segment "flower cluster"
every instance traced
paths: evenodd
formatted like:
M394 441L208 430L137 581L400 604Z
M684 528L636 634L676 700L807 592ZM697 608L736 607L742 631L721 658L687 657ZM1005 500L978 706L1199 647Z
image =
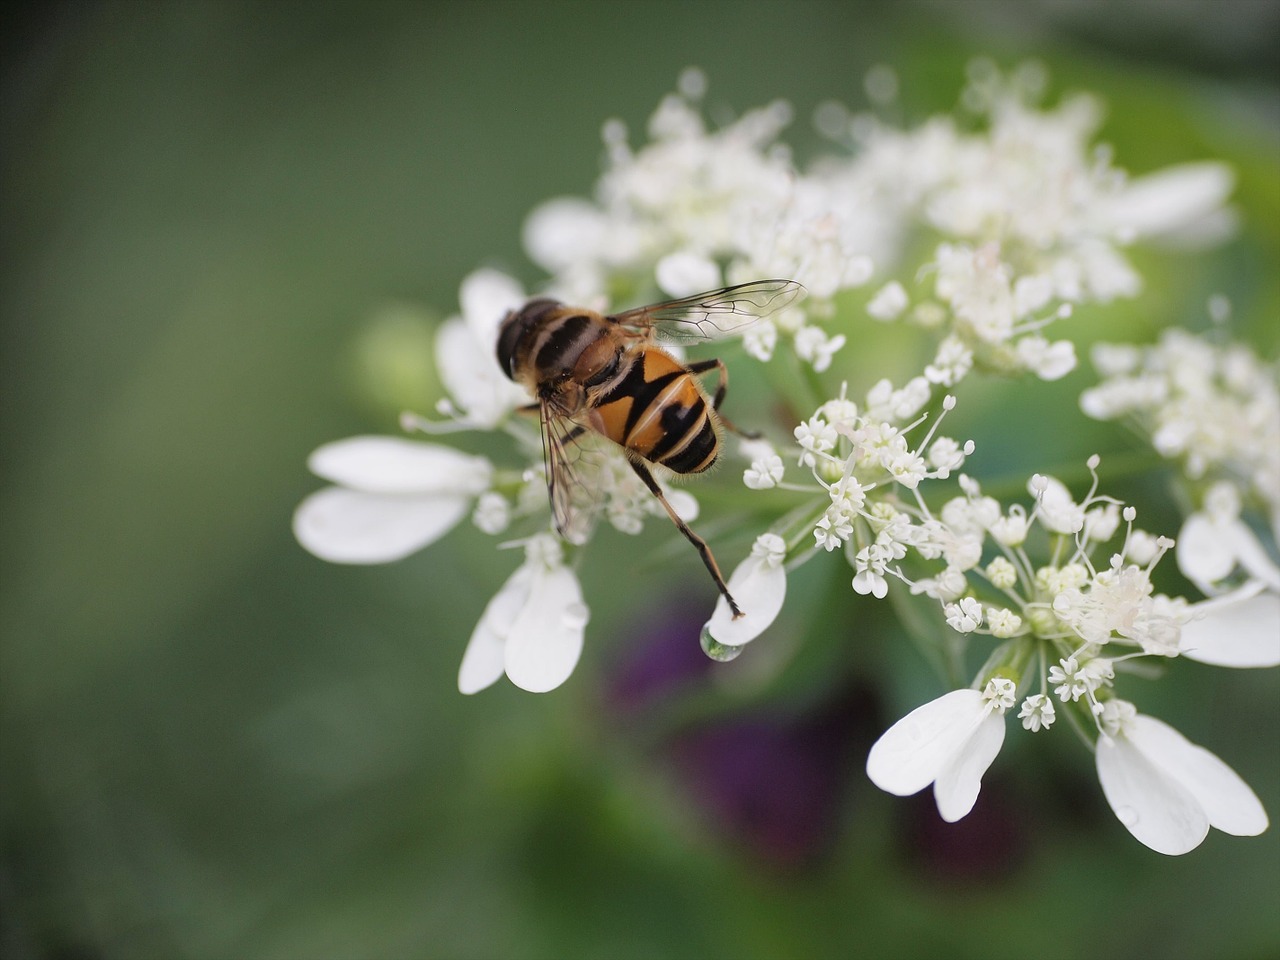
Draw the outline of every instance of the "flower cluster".
M867 773L880 788L905 796L932 783L943 819L957 820L973 809L983 776L1003 744L1006 712L1021 703L1017 716L1027 732L1051 730L1062 712L1096 749L1098 775L1110 805L1131 833L1153 849L1170 854L1184 853L1201 843L1210 825L1237 834L1257 834L1267 827L1267 817L1255 795L1226 764L1115 695L1116 678L1141 658L1185 658L1261 666L1280 663L1275 641L1277 622L1237 615L1251 592L1195 603L1155 592L1151 572L1174 543L1135 527L1136 509L1097 493L1096 472L1093 487L1079 504L1057 480L1036 474L1028 485L1034 504L1004 507L968 478L960 478L963 495L946 503L932 524L934 541L968 544L957 564L954 550L941 574L913 580L900 568L892 572L915 592L932 598L949 628L969 638L987 635L999 641L970 688L950 693L909 713L882 736L868 756ZM926 542L919 556L938 555Z
M1273 372L1248 352L1169 331L1156 347L1098 346L1092 358L1105 379L1081 399L1088 416L1125 419L1185 470L1192 505L1177 542L1138 529L1136 508L1098 493L1097 459L1088 464L1094 483L1081 501L1053 477L1032 477L1028 503L1002 504L965 473L975 445L939 433L941 423L976 373L1059 379L1077 364L1073 343L1045 335L1080 305L1138 296L1142 282L1124 249L1137 242L1213 243L1232 229L1231 173L1219 163L1186 164L1131 180L1095 140L1101 107L1085 95L1040 108L1044 71L1029 65L1006 77L982 61L971 67L960 117L936 117L907 130L828 102L815 120L841 150L800 169L781 139L791 108L775 102L715 129L703 119L704 76L688 70L649 120L647 141L636 145L620 120L604 124L605 166L592 198L554 198L531 212L523 236L530 258L547 273L535 293L603 312L765 278L796 280L807 294L741 330L742 351L770 369L782 395L760 438L737 439L722 429L720 482L741 480L756 505L751 547L726 580L741 616L721 597L703 627L702 647L715 660L730 660L763 635L785 607L788 579L801 564L839 552L850 569L850 590L874 602L890 595L925 608L960 686L967 646L990 644L974 681L910 712L879 739L867 760L870 779L890 793L911 794L931 784L944 820L966 816L1004 740L1008 710L1030 734L1054 730L1063 716L1093 748L1103 792L1130 833L1155 850L1180 854L1198 845L1212 826L1234 834L1260 833L1268 823L1259 799L1226 764L1116 695L1117 683L1144 657L1252 668L1280 663L1280 568L1253 521L1258 510L1280 530L1280 397ZM293 519L298 541L321 558L346 564L392 562L437 540L464 520L525 556L481 613L459 670L458 688L472 694L505 676L526 691L549 691L569 678L582 652L589 613L576 570L591 547L593 522L564 539L551 532L546 455L531 396L495 362L499 323L530 296L510 275L481 268L462 281L458 314L438 327L434 356L446 393L432 416L404 414L405 431L436 436L471 430L503 434L509 452L484 457L414 438L357 437L320 447L308 465L332 485L304 499ZM588 518L632 535L665 511L620 451L584 424L570 442ZM915 376L873 377L843 354L856 321L892 337L892 323L911 323L933 332L937 347ZM686 523L717 508L715 480L697 486L702 502L656 477L674 513ZM1169 553L1206 599L1162 595L1153 585L1153 569ZM868 88L879 103L891 98L897 78L881 67Z

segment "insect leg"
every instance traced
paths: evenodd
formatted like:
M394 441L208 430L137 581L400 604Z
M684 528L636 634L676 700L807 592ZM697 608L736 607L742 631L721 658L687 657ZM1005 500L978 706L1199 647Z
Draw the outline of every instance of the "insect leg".
M694 545L715 582L718 589L726 600L735 620L742 617L743 613L729 591L710 548L678 515L671 506L649 469L639 460L628 457L628 463L662 505L681 533Z
M696 375L708 372L714 369L718 371L718 384L712 399L712 408L717 412L720 423L728 430L746 439L757 439L762 435L757 431L745 431L737 427L720 412L720 407L727 393L728 379L728 370L723 361L717 358L693 363L686 366L689 372Z

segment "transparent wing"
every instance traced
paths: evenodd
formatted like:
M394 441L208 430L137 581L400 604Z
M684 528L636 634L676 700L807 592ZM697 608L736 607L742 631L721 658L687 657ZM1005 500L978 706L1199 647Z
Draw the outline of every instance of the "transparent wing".
M590 459L594 435L583 425L574 419L559 413L545 401L540 406L545 474L553 520L558 533L568 542L581 545L588 540L604 497L598 485L585 482L581 474L584 461Z
M633 309L608 317L612 321L646 336L653 335L659 340L670 343L689 344L719 339L738 334L755 322L787 306L797 299L805 289L793 280L771 279L750 282L688 297Z

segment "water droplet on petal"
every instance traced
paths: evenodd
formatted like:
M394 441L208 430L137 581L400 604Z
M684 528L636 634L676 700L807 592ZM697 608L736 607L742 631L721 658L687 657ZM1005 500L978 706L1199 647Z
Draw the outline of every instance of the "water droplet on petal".
M1137 824L1139 817L1138 811L1132 807L1126 805L1114 808L1114 813L1123 825L1130 829Z
M589 619L589 610L584 604L575 602L567 606L564 611L562 616L564 625L575 629L585 627Z
M719 662L729 662L739 656L743 650L743 646L731 646L720 643L710 633L704 624L700 638L701 647L708 657Z

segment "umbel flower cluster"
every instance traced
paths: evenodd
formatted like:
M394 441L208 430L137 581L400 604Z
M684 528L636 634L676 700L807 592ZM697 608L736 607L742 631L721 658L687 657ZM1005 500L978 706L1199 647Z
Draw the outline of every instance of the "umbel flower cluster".
M1032 65L1006 77L983 61L972 66L962 97L966 122L943 115L908 130L825 103L815 118L838 150L801 171L779 138L792 114L777 102L710 129L700 108L706 80L691 70L657 109L639 146L618 120L604 125L605 167L593 198L555 198L534 210L525 225L524 246L548 277L534 292L495 269L476 270L461 283L459 314L438 328L435 359L448 394L431 417L408 412L401 425L411 435L490 430L510 438L510 455L497 461L410 436L360 436L321 446L308 466L331 485L304 499L293 520L298 541L323 560L381 564L413 554L465 521L523 556L479 616L458 673L460 691L474 694L505 676L528 692L552 691L572 675L587 637L589 607L576 572L592 538L561 539L550 517L547 457L530 396L496 361L499 324L534 294L605 313L765 278L790 278L807 293L742 330L743 352L783 371L777 408L793 412L757 439L720 432L722 468L714 481L677 489L655 478L678 518L692 524L703 506L693 494L740 481L759 504L750 548L726 579L741 616L720 596L701 633L703 650L728 661L767 633L785 605L788 577L808 561L847 563L850 589L873 604L895 594L933 623L953 666L971 646L985 660L971 682L909 712L878 739L866 762L871 781L900 796L932 786L943 819L966 816L1014 718L1027 735L1046 736L1067 725L1094 751L1100 786L1120 821L1141 843L1169 855L1193 850L1212 828L1253 836L1269 824L1260 799L1226 763L1119 695L1128 675L1176 657L1236 669L1280 665L1280 569L1274 560L1280 519L1280 400L1275 371L1245 347L1169 329L1155 346L1097 344L1091 357L1102 379L1080 398L1084 416L1124 420L1179 472L1185 521L1177 541L1141 527L1138 508L1102 493L1098 457L1087 463L1092 482L1079 498L1053 476L1033 475L1010 503L989 496L964 468L982 454L941 429L971 383L985 375L1057 380L1077 366L1072 341L1055 337L1079 306L1138 296L1142 281L1124 251L1132 244L1174 237L1183 245L1216 243L1232 230L1231 173L1219 163L1189 164L1130 179L1093 140L1101 108L1087 95L1037 107L1045 76ZM667 513L620 451L604 446L577 465L599 521L632 535ZM894 384L842 359L851 321L884 338L903 323L930 331L937 348L924 368ZM1172 559L1201 597L1157 593L1152 571ZM891 98L896 79L880 67L867 84L873 100Z

